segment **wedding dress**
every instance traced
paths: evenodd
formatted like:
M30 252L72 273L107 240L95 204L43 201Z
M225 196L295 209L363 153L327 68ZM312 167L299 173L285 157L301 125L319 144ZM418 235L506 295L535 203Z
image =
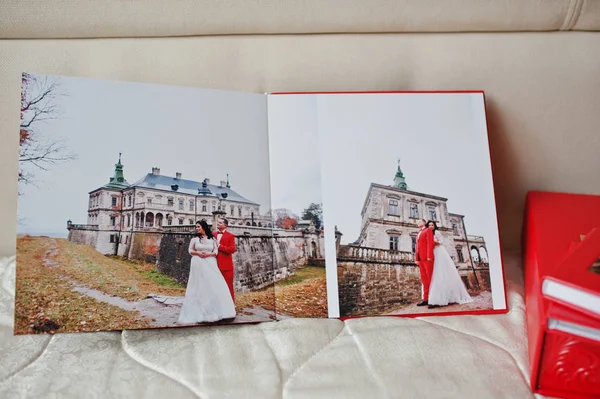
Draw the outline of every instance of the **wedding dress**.
M429 289L429 293L428 304L443 306L454 303L462 304L472 302L472 299L468 293L460 277L453 261L443 244L443 238L440 232L436 230L433 239L441 245L435 245L434 250L434 263L432 276Z
M214 322L224 319L236 317L235 306L224 277L218 267L216 257L202 258L198 256L192 256L188 281L183 305L178 320L178 324L193 324L205 322ZM190 243L188 251L204 252L218 254L218 248L215 239L194 237Z

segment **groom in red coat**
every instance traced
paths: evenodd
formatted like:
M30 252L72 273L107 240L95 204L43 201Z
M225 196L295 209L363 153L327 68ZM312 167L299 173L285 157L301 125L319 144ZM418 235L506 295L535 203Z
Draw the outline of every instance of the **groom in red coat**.
M234 277L234 268L232 255L236 252L235 237L234 235L226 230L228 226L228 221L225 219L220 219L217 224L217 230L219 231L213 233L218 245L217 264L229 288L233 300L234 298L234 291L233 287Z
M423 299L416 306L423 306L428 305L429 287L433 271L433 266L434 256L433 252L434 246L434 240L433 231L426 227L426 220L420 219L417 224L420 229L416 242L415 261L419 267L423 289Z

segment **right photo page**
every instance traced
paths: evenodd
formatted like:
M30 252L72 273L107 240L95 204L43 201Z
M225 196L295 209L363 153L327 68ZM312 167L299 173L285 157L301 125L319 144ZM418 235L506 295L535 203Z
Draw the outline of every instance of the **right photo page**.
M506 300L483 92L472 92L408 93L381 93L315 94L320 157L329 317L396 315L421 315L447 313L483 313L506 310Z

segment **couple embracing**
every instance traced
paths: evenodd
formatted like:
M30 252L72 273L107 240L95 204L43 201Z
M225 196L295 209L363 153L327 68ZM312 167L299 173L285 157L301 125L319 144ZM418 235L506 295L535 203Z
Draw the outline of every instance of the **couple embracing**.
M217 232L211 234L211 230L206 221L200 221L196 223L196 236L190 242L188 251L191 257L190 271L184 300L177 324L194 324L206 322L226 321L235 319L236 314L233 285L234 271L232 256L236 251L235 236L227 231L228 223L227 219L220 219L217 225Z
M472 299L468 293L459 275L455 265L443 244L443 238L434 221L427 222L423 219L418 220L418 226L420 230L417 237L415 256L415 261L419 267L423 289L423 296L422 301L417 304L417 306L428 306L429 309L452 304L461 304L472 302Z

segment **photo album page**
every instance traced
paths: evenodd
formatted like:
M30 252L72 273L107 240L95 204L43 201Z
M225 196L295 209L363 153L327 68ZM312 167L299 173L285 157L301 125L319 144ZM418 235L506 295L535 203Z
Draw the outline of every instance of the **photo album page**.
M302 210L302 203L321 201L323 240L308 242L310 266L325 263L328 315L339 318L392 315L417 316L452 314L501 312L507 309L483 92L341 93L272 94L268 99L273 204L289 210ZM309 221L305 214L293 214Z
M340 318L391 315L402 316L506 312L506 302L483 93L251 93L24 73L22 79L17 222L17 262L15 296L15 334L64 333L265 322L296 318Z

